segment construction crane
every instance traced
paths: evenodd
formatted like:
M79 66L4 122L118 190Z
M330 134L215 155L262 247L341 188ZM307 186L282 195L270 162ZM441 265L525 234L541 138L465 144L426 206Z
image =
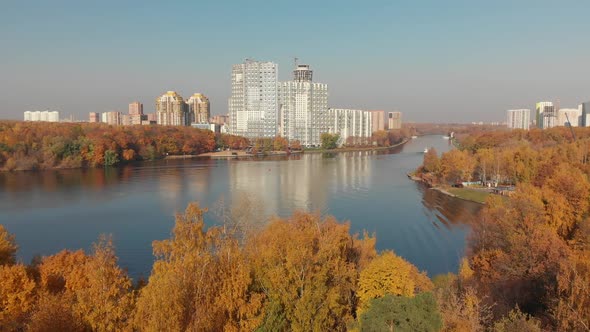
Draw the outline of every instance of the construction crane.
M573 138L574 142L576 141L576 137L571 123L567 112L565 112L566 119L567 121L567 125L569 128Z

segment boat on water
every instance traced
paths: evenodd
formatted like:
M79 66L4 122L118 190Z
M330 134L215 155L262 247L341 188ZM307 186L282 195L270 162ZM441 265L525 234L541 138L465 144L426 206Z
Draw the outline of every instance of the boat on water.
M451 138L448 136L443 136L443 139L448 140Z
M411 136L412 139L416 139L418 137L416 136Z
M423 152L424 154L428 153L429 149L427 148L425 148Z

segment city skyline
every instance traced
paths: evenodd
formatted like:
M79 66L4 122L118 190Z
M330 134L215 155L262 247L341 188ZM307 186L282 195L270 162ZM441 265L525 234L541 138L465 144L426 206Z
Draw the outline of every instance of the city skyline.
M183 9L176 24L164 24L158 20L161 8L154 3L129 1L122 4L107 1L90 5L69 1L31 5L15 2L4 4L0 19L0 38L6 47L0 56L0 69L4 74L0 79L0 118L20 119L24 111L54 109L83 120L89 112L124 111L129 102L137 100L146 105L145 113L153 112L152 99L164 91L173 90L186 97L198 90L211 98L211 115L226 114L232 64L251 58L278 63L280 72L279 81L288 80L295 56L318 69L317 81L329 84L331 105L363 109L403 110L407 121L444 122L498 121L504 118L505 109L532 108L538 100L559 100L563 107L572 107L590 99L590 68L584 64L590 55L590 48L583 43L590 24L584 15L590 7L587 2L570 1L566 4L546 1L498 2L482 4L460 1L398 4L378 0L362 6L327 1L319 5L304 1L296 8L279 3L272 5L257 1L246 4L232 4L176 2L175 6ZM182 42L182 50L171 55L167 48L153 46L161 42ZM305 24L292 11L304 11ZM199 12L200 20L187 19L193 12Z

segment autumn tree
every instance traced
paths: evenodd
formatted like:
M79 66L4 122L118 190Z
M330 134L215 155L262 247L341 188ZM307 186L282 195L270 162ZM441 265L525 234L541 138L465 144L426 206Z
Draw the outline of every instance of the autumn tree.
M74 309L94 331L120 331L128 326L133 302L131 291L131 281L124 271L117 264L117 259L111 237L101 236L93 246L93 254L84 266L87 280L87 287L75 291L76 301Z
M9 265L15 263L15 255L18 248L16 244L14 235L9 234L7 230L0 223L0 265Z
M17 331L21 330L27 315L33 309L35 302L35 283L33 279L29 277L25 266L20 264L15 265L0 265L0 330L5 331Z
M423 163L423 165L424 171L429 172L437 173L439 170L440 163L437 152L435 148L430 148L424 156Z
M147 285L141 291L137 304L134 323L137 329L150 331L173 330L251 330L258 325L263 296L250 290L252 281L250 268L247 261L238 249L237 241L229 236L225 239L222 229L218 227L204 228L203 211L196 203L190 203L184 214L177 215L171 239L153 242L154 252L157 258Z
M493 329L494 332L510 332L514 331L525 332L541 332L542 330L540 321L520 311L518 307L513 309L509 314L494 324Z
M261 328L267 330L317 331L322 330L342 331L346 329L346 323L352 321L353 307L355 300L354 293L358 276L357 268L360 258L365 255L357 251L364 247L354 244L359 241L349 234L349 225L340 224L330 217L323 220L316 214L295 213L293 217L286 220L278 219L273 221L257 236L250 241L248 250L255 267L255 281L266 296L265 315Z
M432 283L425 273L420 273L416 267L402 258L396 255L391 251L385 251L369 263L360 273L357 296L359 297L359 307L364 310L371 299L380 298L388 294L411 297L420 292L432 290L433 286Z

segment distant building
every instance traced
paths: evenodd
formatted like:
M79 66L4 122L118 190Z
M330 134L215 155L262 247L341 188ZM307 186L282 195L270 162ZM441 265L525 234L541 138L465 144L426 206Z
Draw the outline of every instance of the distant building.
M137 101L136 101L129 104L128 113L130 115L143 115L143 104Z
M581 121L580 126L585 127L589 127L590 125L590 100L589 102L585 102L580 104L578 108L581 114Z
M157 123L157 113L150 113L146 114L147 117L147 121Z
M396 129L401 129L402 125L402 113L397 111L393 112L388 112L388 128L389 130Z
M368 111L351 109L346 109L330 108L328 111L328 125L327 129L329 133L341 135L339 144L341 145L345 143L351 138L361 140L370 138L372 135L372 112Z
M101 114L97 112L90 112L89 115L89 122L92 123L100 123L101 121Z
M528 130L530 123L530 109L517 109L513 110L507 110L507 127L511 129L521 129Z
M570 123L572 127L578 127L582 121L582 113L580 109L576 108L562 108L557 111L557 115L556 126L568 126L568 123Z
M57 111L51 111L48 110L44 111L28 111L24 112L24 121L31 121L36 122L40 121L49 122L59 122L60 118L59 117L59 112Z
M369 111L372 113L372 132L381 131L385 130L385 111L379 110L378 110Z
M230 133L250 138L275 137L277 133L278 98L277 93L277 88L278 68L277 64L270 62L260 62L248 59L244 63L233 65L232 70L231 82L232 86L231 95L229 99Z
M279 117L278 134L290 141L298 140L302 146L318 146L321 144L320 135L326 131L327 124L328 100L328 85L323 83L312 82L313 72L308 65L300 64L293 72L293 81L279 82L278 87L279 111Z
M209 122L213 124L216 124L221 125L229 123L229 116L227 115L216 115L212 117L211 117Z
M117 111L111 111L109 112L103 112L101 116L102 118L102 122L111 125L120 125L122 124L122 120L121 113Z
M129 104L128 115L122 115L122 125L141 125L147 120L147 116L143 112L143 104L136 101Z
M169 91L156 99L156 105L157 123L158 125L181 126L186 126L190 125L190 117L187 108L187 106L182 97L174 91Z
M557 112L552 102L538 102L536 105L536 123L537 127L543 129L550 128L555 126L557 122Z
M190 122L193 123L205 124L209 122L210 112L210 103L208 98L204 95L200 93L196 93L190 97L186 102L188 106L188 111L190 115Z

